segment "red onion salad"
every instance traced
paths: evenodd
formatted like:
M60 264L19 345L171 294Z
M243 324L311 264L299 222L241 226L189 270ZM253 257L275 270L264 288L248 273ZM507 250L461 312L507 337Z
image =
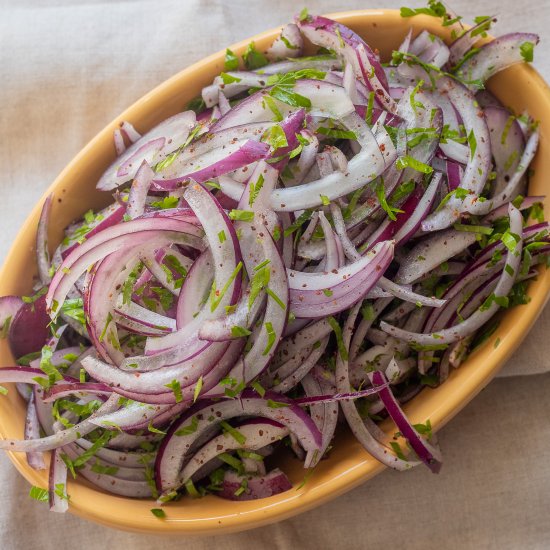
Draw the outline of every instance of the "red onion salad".
M34 487L30 494L62 512L70 506L66 479L81 476L109 493L137 498L155 498L160 505L186 494L196 498L208 493L235 500L269 497L293 487L277 460L288 446L306 468L314 468L330 449L335 434L345 422L368 452L389 467L403 471L421 462L437 473L442 459L429 422L413 426L400 407L425 387L441 384L494 329L497 311L527 302L526 286L550 251L548 225L542 218L541 197L524 196L539 137L537 125L526 113L514 114L482 87L490 76L516 62L530 61L538 36L516 32L478 46L493 20L481 17L470 30L432 1L427 11L453 27L451 45L426 31L407 35L387 64L353 31L334 21L302 12L263 53L250 43L241 60L227 49L224 70L189 108L142 135L127 121L113 135L117 158L100 179L98 189L114 193L114 202L99 212L90 211L66 229L66 236L50 259L46 240L51 200L45 201L37 232L38 279L31 297L0 297L0 322L18 364L0 370L0 383L15 383L28 404L24 440L0 440L0 448L26 452L31 468L46 469L43 453L52 449L48 490ZM397 425L394 436L387 436L376 423L387 417ZM305 42L320 50L316 55L304 56ZM160 508L151 509L158 518L166 513ZM418 12L402 8L403 18Z

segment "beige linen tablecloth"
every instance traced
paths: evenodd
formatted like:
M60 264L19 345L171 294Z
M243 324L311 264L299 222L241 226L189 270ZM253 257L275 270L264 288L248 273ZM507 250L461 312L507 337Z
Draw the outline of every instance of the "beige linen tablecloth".
M258 548L343 549L390 547L396 549L484 548L513 549L550 548L550 374L539 374L550 370L549 308L502 373L509 375L534 374L497 379L439 434L446 464L438 477L421 468L402 474L389 471L333 502L285 522L246 533L213 538L167 540L157 537L126 534L92 524L68 514L63 516L49 513L46 505L28 499L28 484L18 475L6 457L0 454L0 549L39 549L47 550L116 548L153 549L180 547L195 550L221 545L226 549ZM0 259L4 259L11 242L31 208L67 162L107 123L135 100L178 70L236 41L286 21L306 3L311 11L322 13L372 7L399 7L402 3L385 0L370 3L361 1L226 0L135 1L65 0L0 0ZM475 2L454 0L451 7L467 16L500 14L499 32L516 30L538 32L543 40L535 54L535 65L549 80L550 1L482 0ZM402 2L417 7L420 2Z

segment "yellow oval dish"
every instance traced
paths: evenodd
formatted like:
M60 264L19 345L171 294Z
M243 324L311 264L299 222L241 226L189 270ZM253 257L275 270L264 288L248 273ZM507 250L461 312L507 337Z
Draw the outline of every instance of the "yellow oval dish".
M338 436L329 457L319 464L303 486L304 470L300 462L288 457L282 467L296 487L279 495L257 501L231 502L211 496L196 500L188 498L165 506L166 520L157 519L149 510L157 505L151 500L134 500L105 493L82 480L70 481L68 491L71 497L69 510L76 515L111 527L138 532L161 534L211 535L249 529L290 517L326 502L361 484L382 470L383 466L367 454L350 433L346 431ZM90 208L104 206L110 196L95 190L95 185L104 170L114 159L113 131L122 120L130 121L141 133L179 111L223 70L224 52L219 52L182 71L139 100L97 135L64 170L48 190L55 198L51 219L50 243L59 243L66 226ZM517 307L503 315L499 328L484 345L477 349L459 369L452 372L447 382L437 389L426 389L404 407L413 424L429 419L436 430L441 428L471 400L491 379L524 338L544 306L550 290L550 271L542 270L538 278L529 285L530 304ZM550 90L537 72L528 65L511 67L490 80L489 89L505 104L519 113L526 109L540 124L541 139L538 153L532 166L535 172L530 182L530 194L541 195L549 190L544 178L550 173ZM416 32L424 28L449 40L450 30L439 25L439 20L425 16L403 19L396 10L364 10L330 15L358 33L386 59L400 43L411 26ZM13 245L0 275L0 295L29 293L35 271L34 241L39 214L45 195L26 221ZM0 435L4 438L19 438L23 436L25 405L15 390L0 399ZM34 471L27 465L25 454L10 452L10 458L22 475L33 485L47 487L47 473ZM236 53L241 55L251 39L260 50L267 49L281 29L273 29L230 47ZM6 366L14 363L6 342L0 339L0 364ZM385 427L388 432L394 431L389 423Z

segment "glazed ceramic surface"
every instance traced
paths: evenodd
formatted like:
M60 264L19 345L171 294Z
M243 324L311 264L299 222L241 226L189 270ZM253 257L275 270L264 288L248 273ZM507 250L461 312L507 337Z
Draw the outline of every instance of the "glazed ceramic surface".
M162 534L215 534L248 529L284 519L319 505L342 494L380 472L384 467L366 453L350 433L342 429L327 460L322 460L302 487L259 501L231 502L211 496L196 500L186 498L166 506L166 520L158 520L149 510L155 506L154 501L129 499L105 493L84 481L70 481L68 491L71 497L70 512L96 522L125 530ZM121 120L128 120L142 133L166 118L178 112L223 70L224 52L219 52L182 71L139 100L95 137L64 170L44 195L54 192L55 199L51 218L50 243L55 245L61 240L64 228L90 208L97 208L108 203L111 195L95 191L95 184L114 157L112 133ZM523 339L545 304L550 288L550 271L541 271L540 275L529 287L530 303L503 314L499 329L439 388L425 390L404 407L413 423L429 421L438 430L464 407L491 379ZM538 195L548 194L547 178L550 171L550 91L537 72L528 65L513 67L492 78L488 88L506 105L521 113L525 108L540 124L541 140L530 184L530 194ZM438 20L423 16L404 19L394 10L364 10L330 15L363 37L371 46L379 49L383 60L387 60L393 48L397 48L411 26L417 32L423 28L448 39L450 31L439 26ZM34 241L42 200L34 209L19 233L0 275L0 295L29 293L35 271ZM26 406L15 390L0 399L0 435L5 438L22 438ZM10 453L11 460L24 477L34 485L47 486L47 474L33 470L27 465L24 453ZM274 29L229 47L240 55L252 38L259 49L266 49L278 34L280 29ZM300 461L287 457L282 465L297 488L305 476ZM6 341L0 339L0 366L14 364ZM395 428L388 423L382 426L391 434ZM500 342L497 348L494 344L498 337Z

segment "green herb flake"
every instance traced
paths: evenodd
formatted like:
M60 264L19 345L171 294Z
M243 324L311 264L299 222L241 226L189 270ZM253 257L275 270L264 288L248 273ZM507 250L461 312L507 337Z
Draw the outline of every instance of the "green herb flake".
M251 387L255 390L258 395L263 398L265 394L266 391L260 383L259 381L256 381L251 384Z
M230 49L226 49L224 64L224 67L226 71L233 71L238 70L239 66L239 62L238 58Z
M471 159L473 159L475 155L477 147L477 142L473 129L469 132L469 133L467 137L468 144L470 149L470 155Z
M214 281L210 295L211 308L211 312L214 312L216 310L227 291L242 269L243 265L242 261L240 261L232 273L228 280L220 291L216 290Z
M254 218L254 211L232 209L229 214L230 219L234 221L239 221L252 222Z
M285 133L282 127L278 125L273 125L264 133L263 140L264 141L269 144L273 152L279 149L288 147L288 141ZM259 176L262 178L262 185L263 183L263 176Z
M230 466L238 472L242 472L243 470L243 466L241 461L233 456L226 452L225 452L218 455L217 458L221 460Z
M326 127L320 127L317 129L317 133L324 135L330 138L337 139L342 139L357 140L357 136L354 131L340 129L336 128Z
M248 487L248 482L246 478L242 479L240 487L234 492L234 495L238 497L244 493Z
M242 79L221 71L220 76L224 85L226 85L240 82Z
M189 496L194 499L201 498L202 496L200 492L198 491L193 482L192 479L188 479L185 484L185 488Z
M256 48L254 42L251 42L246 48L243 54L243 60L247 69L252 70L258 69L268 64L267 58L260 52Z
M432 167L408 155L405 155L397 159L396 163L396 167L398 170L402 170L406 168L410 168L416 171L426 174L430 174L434 171Z
M228 422L224 421L220 422L221 427L224 431L226 433L232 437L241 445L245 445L247 440L245 436L235 428L231 426Z
M203 378L204 377L200 376L195 386L193 398L193 402L196 402L200 395L203 385Z
M160 508L154 508L150 509L151 513L157 518L161 519L165 519L166 518L166 514L164 510Z
M507 230L506 232L501 235L500 240L504 245L510 252L514 252L515 248L520 241L522 239L517 235Z
M268 399L266 403L269 408L275 409L288 407L291 405L288 403L275 401L271 399Z
M198 418L195 416L193 416L189 425L184 426L175 432L175 435L180 437L190 435L196 432L198 427Z
M181 402L183 400L181 386L180 382L176 380L174 380L168 384L165 384L165 387L172 390L174 394L176 402L177 403Z
M322 205L326 206L330 205L330 201L331 202L328 196L321 194L320 196L322 204Z
M281 112L277 106L273 98L269 95L264 95L263 100L267 106L272 112L274 116L274 122L278 122L282 121L284 117L283 116Z
M47 502L49 499L49 494L48 490L35 486L32 486L29 493L29 496L35 500L42 502Z
M376 185L375 190L376 195L381 207L387 214L391 221L397 220L396 213L402 213L402 211L398 209L391 207L388 203L385 195L385 191L384 182L382 178L379 183Z
M525 62L532 62L534 58L534 50L535 44L531 42L527 41L520 45L520 53Z
M349 354L343 339L342 330L337 320L332 316L330 316L326 319L333 330L336 338L337 343L338 351L342 359L346 362L349 358Z
M267 333L268 339L267 345L266 346L262 354L263 356L268 355L268 354L275 343L277 337L272 324L271 322L265 322L264 327Z
M231 327L231 334L233 338L245 337L249 336L252 332L244 327L243 327L235 325Z
M493 232L493 228L485 226L477 225L471 225L459 223L455 223L453 226L455 230L460 231L467 232L471 232L484 235L491 235Z
M307 221L312 217L313 211L309 209L307 209L295 220L296 221L284 230L284 236L287 237L293 233L303 225Z
M152 207L158 208L163 210L168 209L172 209L178 206L179 201L178 197L171 196L167 196L158 201L153 201L151 204Z
M400 459L405 461L407 460L402 450L400 445L396 442L391 440L390 445L396 456Z

